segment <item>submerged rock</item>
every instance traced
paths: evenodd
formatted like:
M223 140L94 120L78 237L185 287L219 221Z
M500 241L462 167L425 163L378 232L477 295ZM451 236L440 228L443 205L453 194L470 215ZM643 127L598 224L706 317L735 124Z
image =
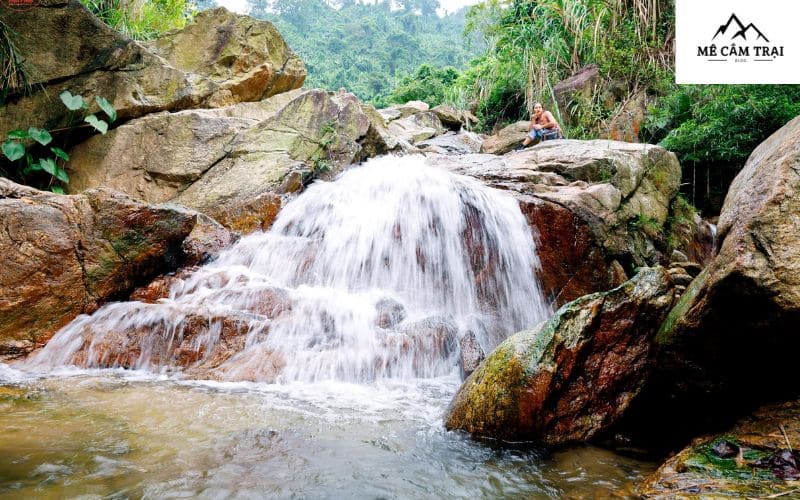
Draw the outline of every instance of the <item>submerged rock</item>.
M7 257L0 271L0 356L19 356L46 342L58 329L82 313L91 312L104 302L124 297L136 286L164 272L175 269L197 256L187 256L182 246L199 224L214 224L203 219L200 214L176 207L145 205L122 194L105 189L90 190L79 196L57 195L19 186L0 177L0 217L4 230L0 232L0 252Z
M52 129L67 125L70 113L57 99L63 90L85 97L91 103L90 112L99 111L93 99L99 95L113 103L121 122L157 111L216 106L255 100L302 86L306 72L303 64L294 54L271 23L233 14L223 9L200 12L184 30L170 33L147 46L129 39L96 18L77 0L41 0L27 10L0 9L0 20L8 27L21 54L34 92L29 96L11 95L0 113L0 131L26 128L30 126Z
M529 440L548 445L556 445L589 440L619 420L644 383L650 366L654 335L673 302L674 289L667 273L663 268L648 268L622 286L608 292L585 296L561 308L550 321L535 329L518 333L501 343L464 383L454 398L446 416L446 428L464 430L474 435L509 440Z
M792 493L797 493L797 481L800 477L800 454L793 450L800 445L800 403L796 401L779 405L773 405L762 408L723 434L696 439L692 444L667 461L639 487L639 493L646 498L669 498L695 496L699 498L744 497L782 497L791 498Z
M464 380L472 374L485 359L486 355L478 340L474 330L468 330L465 334L459 341L460 352L459 359L459 370L461 375L461 379Z

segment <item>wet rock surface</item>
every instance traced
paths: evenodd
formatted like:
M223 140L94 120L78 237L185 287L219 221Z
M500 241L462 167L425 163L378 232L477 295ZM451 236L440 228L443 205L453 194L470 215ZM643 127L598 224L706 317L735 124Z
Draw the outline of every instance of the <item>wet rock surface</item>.
M215 223L201 220L200 214L176 207L146 205L119 193L105 189L90 190L80 196L63 196L19 186L0 178L0 250L7 257L0 276L0 355L15 356L26 353L45 342L60 328L80 314L90 312L105 302L123 297L135 287L166 271L173 270L197 256L186 255L182 246L199 224L215 227L220 237L227 232ZM194 244L203 247L201 236L195 234ZM214 243L205 248L211 253Z
M622 283L636 266L654 264L666 259L659 248L663 249L667 222L671 212L671 204L678 191L680 167L674 155L661 147L617 142L560 140L547 142L520 152L513 152L500 157L492 155L428 155L430 164L479 179L492 187L507 191L516 196L538 242L537 251L541 264L540 277L545 292L559 306L586 294L609 289Z
M474 435L514 441L523 440L553 445L587 441L607 429L620 419L645 382L651 365L654 335L674 300L674 290L668 274L663 268L648 268L622 286L608 292L585 296L564 306L546 323L535 329L518 333L503 342L464 383L454 398L445 418L447 428L464 430Z
M797 483L800 478L800 455L796 450L800 443L800 404L796 401L763 407L722 434L699 438L664 464L640 486L639 493L646 498L719 498L724 497L795 498L798 492Z

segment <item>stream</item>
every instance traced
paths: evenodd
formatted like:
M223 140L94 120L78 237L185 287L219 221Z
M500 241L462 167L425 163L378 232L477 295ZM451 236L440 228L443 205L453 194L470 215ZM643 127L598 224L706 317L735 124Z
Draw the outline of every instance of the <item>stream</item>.
M469 337L488 353L510 334L546 320L553 311L537 283L536 241L514 199L475 180L424 165L424 157L381 157L350 169L331 182L316 182L283 209L269 232L246 236L213 261L172 284L168 295L152 303L128 302L109 304L68 324L42 349L21 363L0 366L0 498L259 498L265 496L283 498L595 497L613 491L629 494L631 485L656 468L653 463L631 459L588 445L549 453L529 446L481 442L443 429L442 416L460 384L461 344Z

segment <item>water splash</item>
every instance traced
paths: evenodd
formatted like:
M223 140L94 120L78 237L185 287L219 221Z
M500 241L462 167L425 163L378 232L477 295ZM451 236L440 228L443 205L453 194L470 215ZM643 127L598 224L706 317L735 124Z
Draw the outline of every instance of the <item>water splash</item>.
M295 381L337 380L359 382L390 378L434 377L452 372L462 338L470 332L487 352L509 334L542 321L551 312L534 275L539 265L531 232L515 200L472 179L424 165L424 157L382 157L347 171L332 182L317 182L283 209L270 232L252 234L227 250L214 262L172 283L168 297L153 304L134 302L109 304L90 316L81 316L56 334L46 347L27 362L28 368L45 369L71 364L86 367L122 366L156 371L181 367L190 375L228 380Z

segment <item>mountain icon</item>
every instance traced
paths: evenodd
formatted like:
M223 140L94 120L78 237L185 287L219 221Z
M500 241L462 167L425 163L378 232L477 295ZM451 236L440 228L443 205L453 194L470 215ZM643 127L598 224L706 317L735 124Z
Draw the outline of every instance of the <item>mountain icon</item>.
M758 35L756 40L761 39L767 42L770 42L757 27L752 23L746 26L742 23L734 13L727 22L726 24L721 25L712 39L712 40L721 34L726 34L733 24L733 29L737 31L731 36L731 40L741 37L742 39L747 40L747 34L752 28Z

